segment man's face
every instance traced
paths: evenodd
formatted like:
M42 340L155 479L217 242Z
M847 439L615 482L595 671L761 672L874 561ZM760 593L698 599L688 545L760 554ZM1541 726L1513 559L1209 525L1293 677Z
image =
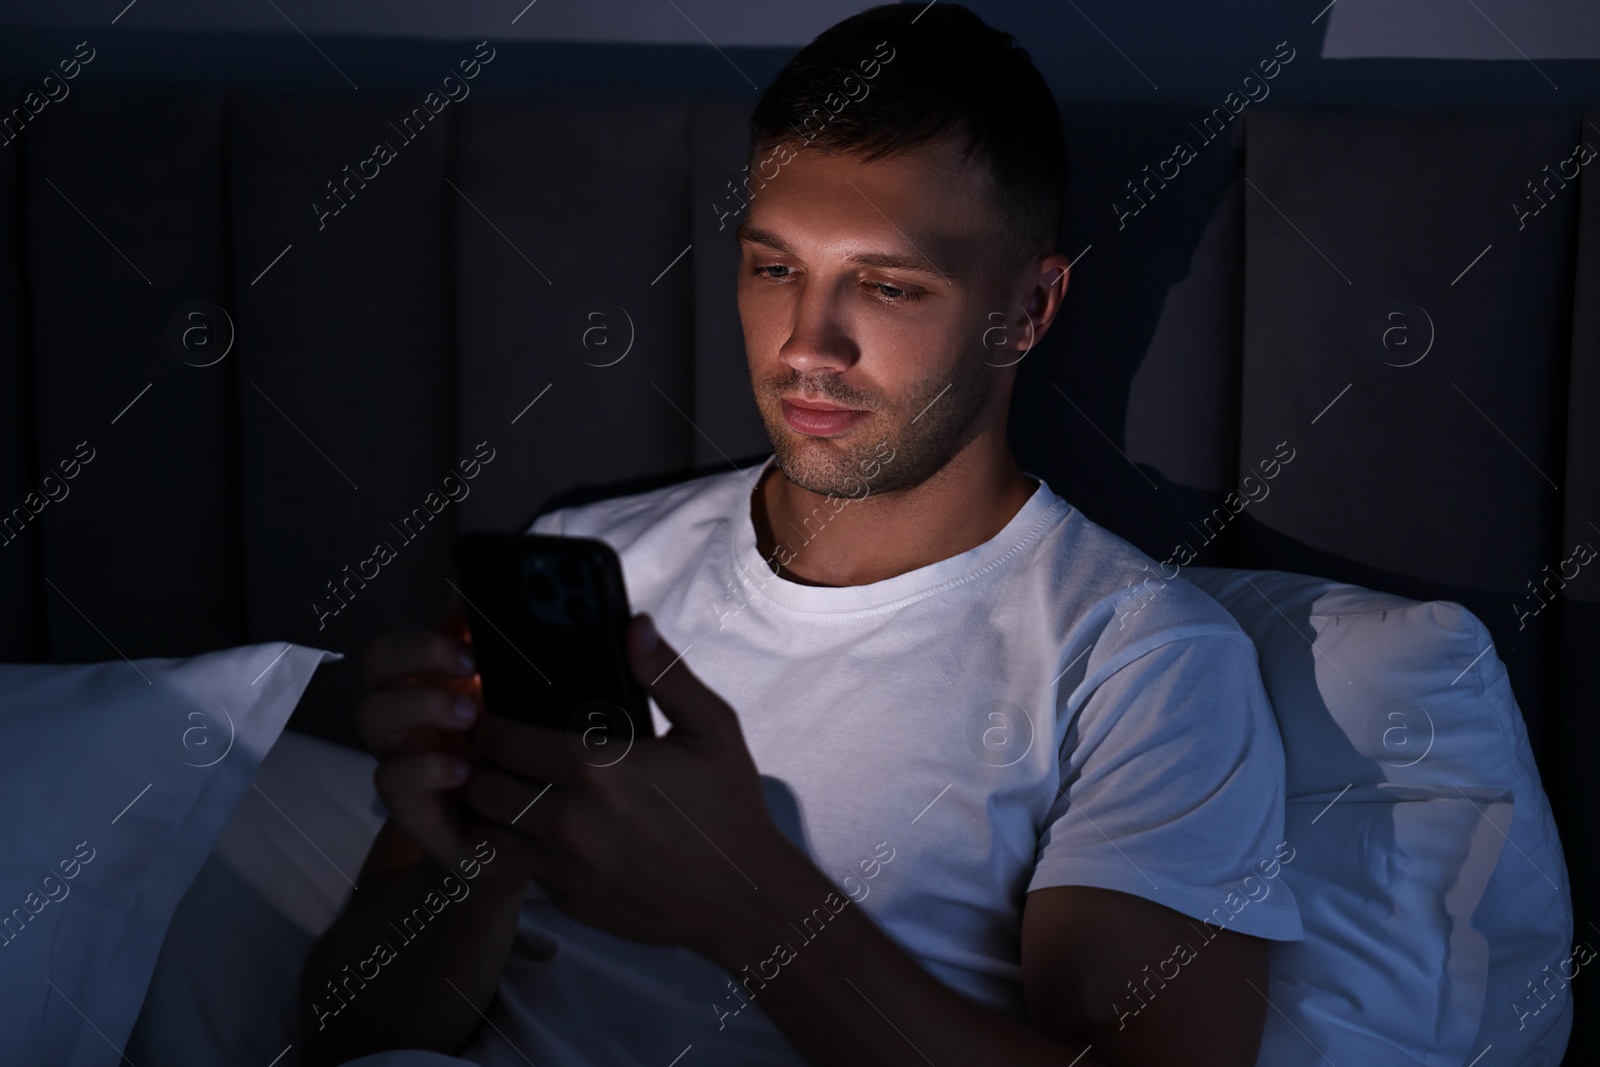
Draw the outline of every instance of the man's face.
M752 198L749 216L738 230L742 256L737 294L754 394L781 469L790 482L815 493L860 497L864 480L873 494L922 484L983 430L1003 427L1014 370L1000 369L1017 357L996 351L994 327L1017 313L1010 291L1017 279L1004 269L1004 239L977 166L962 162L954 145L943 141L873 162L802 147ZM784 400L839 405L861 413L830 420L793 412ZM863 475L887 454L895 457L870 480Z

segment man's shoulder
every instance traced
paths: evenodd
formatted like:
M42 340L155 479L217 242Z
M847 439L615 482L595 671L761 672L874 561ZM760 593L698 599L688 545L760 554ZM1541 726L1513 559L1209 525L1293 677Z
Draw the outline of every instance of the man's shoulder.
M1067 536L1060 541L1054 562L1059 581L1078 590L1072 600L1082 620L1096 632L1096 643L1125 662L1172 641L1204 636L1227 636L1249 642L1235 618L1211 596L1182 577L1182 568L1170 559L1159 562L1126 539L1074 511Z
M722 520L731 513L740 494L749 494L758 465L696 476L648 490L617 495L591 502L552 508L536 518L525 532L597 538L620 549L653 531L677 531L677 527L692 527Z

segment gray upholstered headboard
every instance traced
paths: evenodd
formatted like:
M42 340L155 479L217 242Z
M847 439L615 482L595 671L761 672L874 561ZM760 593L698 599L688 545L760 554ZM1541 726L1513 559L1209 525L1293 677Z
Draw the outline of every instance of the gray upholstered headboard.
M356 653L375 632L430 623L445 600L451 533L469 527L522 527L544 506L726 467L764 454L732 294L746 100L569 100L487 92L406 125L421 96L84 84L0 146L0 634L5 660L61 662L176 655L247 642L289 640ZM1510 671L1564 829L1576 886L1591 888L1600 806L1583 783L1596 746L1600 563L1580 564L1578 546L1600 536L1600 164L1584 165L1600 142L1600 110L1255 108L1196 126L1191 107L1064 104L1072 171L1060 248L1077 258L1062 319L1022 368L1012 426L1020 460L1089 515L1164 561L1187 543L1202 563L1297 570L1465 604L1487 622ZM353 744L349 710L362 685L355 654L320 673L292 725ZM7 114L26 87L0 86Z

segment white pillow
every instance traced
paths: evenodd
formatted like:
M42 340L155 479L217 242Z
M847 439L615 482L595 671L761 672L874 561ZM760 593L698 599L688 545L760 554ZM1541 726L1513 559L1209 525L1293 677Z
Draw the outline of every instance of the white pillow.
M343 906L385 816L372 777L378 761L369 754L286 729L263 760L249 790L174 915L139 1016L125 1050L133 1064L252 1064L299 1067L300 977L310 947Z
M1272 945L1271 1004L1259 1064L1359 1063L1364 1067L1467 1063L1492 1043L1494 1062L1553 1066L1560 1061L1573 1021L1570 996L1533 1015L1514 1013L1545 965L1567 959L1573 930L1570 892L1559 840L1506 673L1481 622L1461 605L1446 601L1418 602L1332 581L1281 572L1188 568L1182 575L1224 605L1256 643L1262 676L1280 726L1286 758L1286 837L1297 853L1282 869L1300 907L1305 940Z
M378 760L371 754L286 729L261 764L255 782L217 843L216 853L275 908L313 938L321 934L342 909L386 814L373 779Z
M339 654L282 643L238 647L182 659L123 660L83 665L0 665L0 816L6 828L0 842L0 1038L9 1062L97 1067L120 1064L173 911L195 877L319 664Z
M293 922L215 851L204 865L174 912L137 1019L124 1049L128 1062L143 1067L150 1064L193 1065L249 1064L258 1067L301 1067L299 977L315 937Z

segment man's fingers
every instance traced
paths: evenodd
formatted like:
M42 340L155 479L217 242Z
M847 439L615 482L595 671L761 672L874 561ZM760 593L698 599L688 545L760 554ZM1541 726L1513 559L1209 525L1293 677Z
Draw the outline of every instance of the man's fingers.
M480 820L473 825L470 836L482 865L482 872L502 884L509 883L522 893L526 893L528 885L537 880L541 881L554 876L556 863L535 842L517 829L500 825L493 822ZM483 845L491 850L487 859L481 859Z
M374 780L387 805L393 808L410 808L419 803L431 802L435 793L462 785L470 771L470 760L435 751L405 756L398 756L381 761L374 772Z
M649 615L641 613L632 617L625 632L625 641L630 669L635 679L656 702L673 727L673 732L692 737L718 738L730 730L739 731L737 716L727 704L701 681L682 660L682 651L671 647L659 636Z
M454 846L461 831L440 797L442 792L460 787L470 772L469 760L436 751L381 760L373 774L379 795L408 836L427 848L429 844Z
M417 686L409 688L372 690L358 700L356 714L358 729L369 750L380 757L400 749L405 739L420 727L431 726L443 731L464 732L480 714L481 709L472 695L443 689Z
M379 687L398 684L410 677L431 674L470 679L476 671L468 645L455 637L433 630L422 630L387 634L374 639L365 647L362 657L363 670L372 684Z
M465 782L471 769L469 761L461 759L462 771L453 769L459 757L440 752L424 752L381 760L372 778L395 824L438 864L448 867L471 852L465 837L470 824L458 799L447 793Z
M552 824L560 821L562 813L571 806L570 796L544 782L534 781L511 774L481 762L474 769L463 791L463 801L485 819L542 839L548 838Z
M589 767L581 762L572 749L573 739L567 731L521 723L491 714L479 716L466 736L474 751L482 754L484 759L527 779L581 789L588 783Z

